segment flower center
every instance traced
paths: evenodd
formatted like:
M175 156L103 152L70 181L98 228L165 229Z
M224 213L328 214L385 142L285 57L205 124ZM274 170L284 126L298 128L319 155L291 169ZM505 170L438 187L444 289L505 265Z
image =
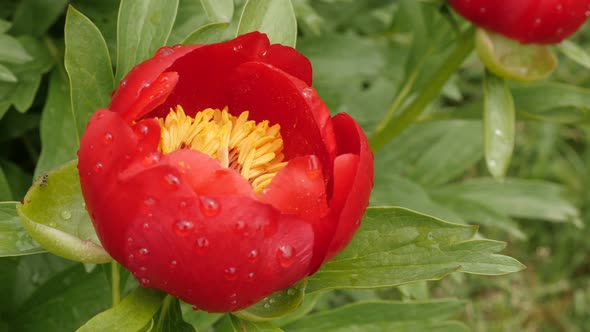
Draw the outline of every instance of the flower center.
M260 192L269 184L274 176L288 163L284 161L283 148L283 142L278 124L269 127L269 122L265 120L258 123L252 120L248 120L249 111L242 112L238 117L229 114L227 107L223 110L215 109L206 109L198 113L193 117L186 115L182 107L177 105L175 112L172 108L165 119L158 118L161 128L161 136L159 147L160 152L167 154L180 149L187 148L202 152L219 161L223 167L234 169L250 182L255 192Z

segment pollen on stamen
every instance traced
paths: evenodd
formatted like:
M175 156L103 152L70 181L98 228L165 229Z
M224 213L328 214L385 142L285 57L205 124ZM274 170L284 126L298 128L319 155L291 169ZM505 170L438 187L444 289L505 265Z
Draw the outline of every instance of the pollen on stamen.
M165 154L186 148L202 152L219 161L223 167L234 169L250 182L255 192L260 192L269 185L272 179L286 164L283 153L283 142L278 123L271 126L267 120L256 123L252 120L248 120L249 112L245 111L237 116L231 115L226 108L222 110L216 109L206 109L197 113L193 117L186 115L183 108L179 105L168 114L165 119L158 118L161 128L161 137L159 145L159 151Z

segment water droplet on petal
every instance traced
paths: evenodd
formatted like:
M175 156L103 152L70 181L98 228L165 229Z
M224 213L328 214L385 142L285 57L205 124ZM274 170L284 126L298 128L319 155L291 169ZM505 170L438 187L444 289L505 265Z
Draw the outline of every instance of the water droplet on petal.
M174 225L174 230L178 236L179 236L183 237L188 235L192 232L194 228L194 224L192 221L188 220L178 220Z
M236 222L234 226L234 229L236 233L243 233L246 227L246 223L244 221L240 220Z
M247 257L249 262L253 263L257 260L258 256L258 250L256 249L254 249L249 252Z
M203 214L208 217L212 217L217 215L219 213L220 209L219 203L213 198L204 196L200 196L200 209Z
M71 212L67 210L63 210L61 213L61 217L65 220L67 220L71 219L72 215L72 213Z
M151 279L145 278L141 278L140 280L140 284L144 287L150 286L149 285L151 281L149 280Z
M308 99L308 100L312 98L313 94L313 90L310 88L305 88L301 90L301 92L304 98Z
M94 169L95 172L98 173L102 172L102 171L104 167L102 163L100 162L99 162L95 164Z
M149 230L150 226L151 225L147 222L144 222L142 225L143 230L145 231Z
M140 248L138 251L138 253L142 256L147 256L149 254L149 250L148 249L144 247L145 248Z
M148 154L143 158L142 163L145 167L151 166L159 161L161 156L160 153L156 152L152 152Z
M131 261L133 261L135 259L135 255L133 254L129 254L128 256L128 260Z
M135 133L142 138L143 138L147 136L149 132L149 128L146 124L142 123L143 124L140 124L134 128Z
M311 155L308 159L308 161L306 173L309 178L313 180L318 178L319 177L321 173L320 162L318 158L315 155Z
M238 275L237 274L237 269L234 267L229 267L224 270L224 278L229 281L233 281L237 279Z
M145 266L141 266L139 269L140 272L145 273L147 271L147 267Z
M237 46L236 44L233 48L233 50L237 52L243 49L243 45L239 44Z
M169 47L160 47L156 52L155 56L161 57L165 57L174 53L175 52L174 49L173 49Z
M179 206L182 210L183 209L187 207L188 203L185 201L180 201Z
M151 196L147 196L144 200L144 204L148 206L151 206L155 204L156 203L156 199L155 198Z
M111 144L113 141L113 134L107 131L103 137L103 143L109 145L107 144Z
M249 272L251 273L248 273L246 281L250 282L254 281L255 277L255 273L253 272Z
M292 246L288 245L283 245L278 248L277 255L277 259L282 268L287 268L292 265L295 259L295 250Z
M237 305L238 301L237 300L237 293L232 293L229 297L229 303L232 307L233 306Z
M196 240L195 249L198 255L204 255L207 251L209 247L210 244L208 239L205 237L201 237Z
M170 188L171 189L178 189L178 188L180 185L180 179L175 175L171 173L169 173L165 175L163 179L164 185Z
M119 86L121 87L125 87L127 84L127 79L123 79L125 80L120 81Z
M171 262L170 260L169 267L172 269L177 267L178 265L177 261L176 260L172 260Z

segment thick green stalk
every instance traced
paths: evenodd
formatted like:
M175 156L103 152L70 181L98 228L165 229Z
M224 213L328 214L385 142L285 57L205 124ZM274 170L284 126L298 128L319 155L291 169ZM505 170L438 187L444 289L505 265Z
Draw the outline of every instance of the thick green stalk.
M463 33L459 37L456 47L447 59L433 76L428 83L416 98L402 113L397 116L393 117L387 115L369 140L373 151L377 151L408 127L413 124L426 108L440 93L445 84L458 69L474 49L474 28L470 27Z
M112 307L115 307L120 301L120 274L118 262L114 261L111 264L111 280L112 302Z

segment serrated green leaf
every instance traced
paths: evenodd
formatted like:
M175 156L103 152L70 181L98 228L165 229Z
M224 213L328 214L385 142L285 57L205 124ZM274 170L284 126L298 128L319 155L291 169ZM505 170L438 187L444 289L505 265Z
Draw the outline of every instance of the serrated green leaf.
M254 31L259 31L267 34L272 43L277 43L288 46L295 47L297 36L297 23L293 7L290 0L248 0L241 15L237 33L239 35Z
M307 282L304 280L286 289L276 292L267 297L263 300L243 310L232 313L242 319L259 322L277 319L286 316L297 309L301 305L304 298L305 288Z
M461 323L447 320L464 309L464 302L453 300L435 300L428 302L405 302L389 301L359 302L334 309L310 315L283 327L286 331L301 332L324 331L328 332L337 331L445 331L468 331L469 329Z
M223 34L227 29L229 25L226 23L212 23L201 27L189 34L181 43L185 45L194 44L206 44L219 42L223 41Z
M489 172L497 179L503 178L509 166L514 148L515 142L515 111L514 102L510 91L504 80L490 73L486 73L484 80L484 108L483 112L484 130L484 142L486 162Z
M234 5L233 0L201 0L202 7L203 7L210 21L216 23L220 22L227 23L231 22L233 16L234 10Z
M53 0L49 1L45 0L22 0L14 13L13 24L11 31L12 32L17 35L27 34L37 37L42 36L61 15L68 2L67 0Z
M5 66L1 64L0 65L0 81L4 82L8 82L13 83L18 81L17 77L15 75L10 69Z
M17 209L19 215L29 233L43 248L56 255L75 261L87 263L105 263L111 261L110 257L101 246L85 207L80 187L76 161L72 161L40 177L33 185Z
M332 260L321 267L319 271L308 278L308 292L344 288L373 288L394 286L416 281L439 279L452 272L459 271L470 273L496 275L520 271L524 266L511 257L494 254L505 245L501 242L473 239L476 233L476 227L452 224L402 208L369 208L361 226L352 241L345 250Z
M0 34L0 62L5 62L17 64L22 64L33 60L33 58L25 49L17 39L9 35L5 34Z
M179 0L148 0L144 1L122 0L120 5L117 29L117 62L116 81L118 81L136 65L152 56L157 49L165 45L169 36L175 20L179 3Z
M165 294L156 290L140 287L122 300L120 304L111 309L105 311L94 317L76 331L78 332L111 331L138 331L148 325L162 304Z
M77 133L76 122L72 112L68 77L63 69L56 69L51 74L49 82L49 87L48 96L43 109L40 127L40 132L42 148L35 170L34 177L36 178L56 167L68 161L75 159L79 143L79 139Z
M37 244L25 230L17 214L16 208L17 202L0 202L0 257L27 255L44 252L46 251Z
M77 138L81 136L91 115L99 108L108 106L110 99L110 94L114 86L114 82L111 61L105 41L97 27L85 16L70 6L67 11L65 30L65 67L70 80L71 102L77 130Z

